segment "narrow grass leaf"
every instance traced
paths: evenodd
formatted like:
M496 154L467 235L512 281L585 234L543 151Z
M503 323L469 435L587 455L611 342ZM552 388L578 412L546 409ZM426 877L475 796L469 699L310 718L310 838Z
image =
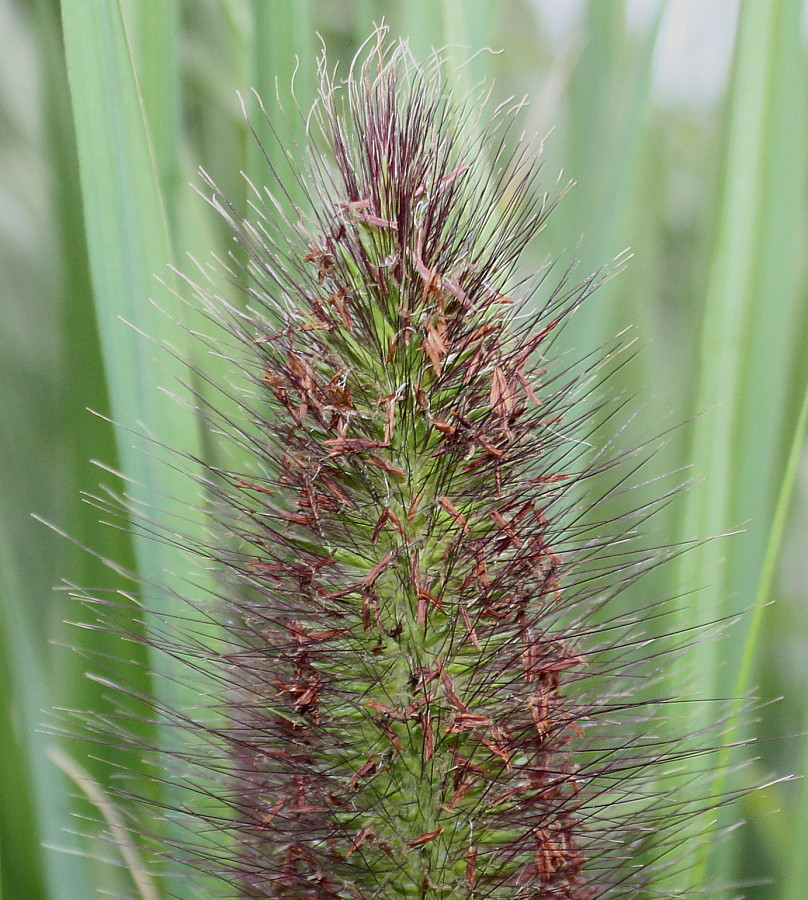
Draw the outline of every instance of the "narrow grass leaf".
M25 897L34 900L47 897L51 900L85 900L92 895L86 860L77 853L82 849L74 832L76 824L72 817L65 778L46 757L47 749L55 741L41 733L43 711L50 706L51 699L42 662L34 641L30 622L26 619L23 588L8 552L7 536L0 527L0 650L3 680L4 718L15 728L15 735L6 735L0 749L0 786L3 802L0 818L4 828L3 851L15 849L14 863L21 869L3 872L3 882L25 886ZM14 785L7 783L7 777L14 776ZM27 846L19 844L19 839L27 839Z
M116 0L64 0L62 7L68 67L78 145L82 191L93 286L114 418L118 424L119 453L133 508L167 539L155 541L136 534L135 546L144 602L158 625L160 615L169 611L171 591L186 590L187 559L170 541L181 520L183 533L199 534L198 488L162 448L198 456L198 431L192 405L167 394L182 394L184 332L179 322L183 313L170 290L158 286L155 273L169 279L166 267L171 258L168 229L121 9ZM181 688L168 677L160 691L159 701L174 704L183 702ZM154 668L171 671L174 662L155 650L151 661ZM174 347L174 356L160 349L160 343ZM173 889L182 897L182 880ZM203 574L196 589L205 591ZM141 434L154 435L155 441L147 441ZM148 300L154 296L162 309Z
M766 232L770 223L764 215L772 152L783 135L772 129L779 119L771 116L777 88L778 28L781 4L767 0L742 5L734 60L720 202L715 229L715 242L706 289L693 414L700 414L693 425L691 456L699 482L687 493L683 535L713 536L737 526L735 496L741 488L739 477L738 439L743 427L744 355L740 352L758 314L756 307L762 300L758 288L758 275L763 247L780 236ZM729 600L730 573L722 561L728 550L724 541L710 540L683 556L681 567L682 590L698 589L694 614L698 621L716 620L732 612ZM702 698L716 698L730 689L720 671L724 656L738 657L732 646L736 633L700 647L696 687ZM692 889L705 883L712 847L709 841L700 852L689 883ZM693 707L694 728L706 727L711 710L706 702ZM671 683L674 690L686 675L677 667ZM693 603L689 605L681 626L693 621ZM683 660L682 666L692 665L693 660Z
M152 144L158 178L168 217L172 223L180 181L181 92L180 79L180 12L177 0L140 0L124 7L130 27L140 89Z
M67 580L75 584L107 585L111 578L102 563L81 548L85 546L131 570L134 556L129 533L99 524L97 511L82 501L82 493L94 489L99 475L88 454L117 467L117 455L113 427L100 416L109 416L109 401L94 306L84 230L79 174L59 12L49 0L37 0L35 12L41 51L45 131L51 172L51 203L62 274L56 310L60 348L60 377L54 405L58 405L59 455L67 465L61 479L63 490L59 504L33 506L27 511L70 523L70 533L81 547L61 541L52 581ZM49 594L48 602L54 621L48 635L56 644L48 653L49 669L60 673L51 702L57 706L78 709L106 709L103 689L85 677L86 662L69 647L76 639L76 629L62 622L80 619L79 603L61 592L57 604ZM84 647L99 653L115 653L116 640L99 632L85 632ZM22 440L16 448L27 468L43 451L32 452L29 441ZM34 574L26 569L20 576L30 592L34 583ZM74 745L73 753L91 755L89 746ZM98 778L103 774L100 766L93 760L87 763ZM144 666L139 686L148 691L148 675ZM54 539L37 526L39 540ZM113 489L120 491L120 483L116 482ZM10 443L7 454L16 449Z
M743 666L739 678L739 687L744 690L748 685L752 654L757 645L762 624L764 605L770 591L776 563L785 530L789 506L800 462L802 458L808 419L808 390L807 386L798 419L771 531L754 613L745 649ZM788 833L790 838L782 884L781 900L802 900L808 880L808 855L801 851L808 842L808 751L808 712L803 725L801 771L802 780L796 799L796 820Z
M274 170L285 191L278 199L289 206L302 200L302 191L294 175L295 167L294 160L300 158L305 135L305 125L300 110L308 109L314 96L314 85L310 61L315 55L315 32L309 0L279 0L271 4L257 0L253 0L252 82L263 104L262 110L252 97L251 124L259 141L250 141L250 176L257 187L268 182L268 167ZM282 140L272 139L273 128Z
M807 90L804 38L800 29L803 0L786 0L775 5L770 47L766 107L763 128L764 152L757 184L760 196L759 216L750 223L754 233L749 312L744 324L743 344L735 352L741 361L738 397L736 455L737 467L732 486L733 521L748 523L733 547L729 574L729 590L743 609L751 604L768 549L767 536L771 528L792 434L792 419L801 386L808 377L808 363L798 336L805 305L802 259L804 246L806 176L808 172L808 122L805 99ZM741 659L741 642L733 642L730 672L736 671Z
M441 0L444 41L449 57L454 61L449 73L453 79L453 88L457 96L468 96L473 88L488 76L488 53L479 51L490 46L489 29L493 13L493 4L488 2L463 3L459 0Z

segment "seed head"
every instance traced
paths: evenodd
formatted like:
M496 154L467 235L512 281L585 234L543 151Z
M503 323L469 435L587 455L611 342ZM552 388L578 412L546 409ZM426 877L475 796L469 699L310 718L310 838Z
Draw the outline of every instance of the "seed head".
M292 214L267 191L257 191L249 215L237 211L212 187L214 204L224 215L247 262L230 270L248 299L241 308L199 288L211 313L235 344L232 365L249 386L235 397L240 416L208 408L213 430L228 434L243 464L211 467L208 488L218 499L218 540L196 550L222 573L222 597L188 603L217 625L216 638L199 639L183 610L162 643L185 661L206 709L164 713L186 736L174 751L192 795L182 812L189 862L209 875L205 896L260 898L636 898L657 875L699 799L668 793L668 781L686 745L653 692L662 651L647 634L641 619L665 615L663 599L627 612L621 592L659 557L633 548L633 528L648 508L613 522L600 510L623 482L622 460L592 449L586 422L609 417L593 397L605 364L601 357L573 366L552 363L552 341L568 317L597 286L602 272L572 286L569 271L548 289L549 267L530 279L519 273L520 258L555 203L540 189L538 155L524 144L510 150L514 118L504 106L486 117L471 99L457 108L445 87L441 62L418 68L404 44L388 45L382 36L339 84L321 63L321 94L308 120L310 145L298 164L306 205Z

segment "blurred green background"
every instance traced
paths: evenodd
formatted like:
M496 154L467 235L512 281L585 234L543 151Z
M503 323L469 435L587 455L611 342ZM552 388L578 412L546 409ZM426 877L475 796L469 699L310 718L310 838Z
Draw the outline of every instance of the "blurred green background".
M289 105L292 76L303 107L313 98L315 57L323 41L332 61L348 59L381 18L423 58L439 45L457 60L488 46L452 76L458 93L492 77L494 99L526 96L525 131L544 143L547 189L575 180L525 266L574 252L582 277L630 246L634 259L574 319L565 343L581 355L631 326L640 350L614 384L636 398L637 419L616 439L626 445L679 423L653 463L656 474L681 469L693 485L657 518L650 540L659 544L736 530L732 537L702 544L641 586L663 596L699 589L680 604L681 627L749 610L742 620L670 673L706 697L755 696L761 703L754 720L725 739L759 741L726 757L742 765L727 784L734 789L808 771L808 611L808 458L802 448L808 377L806 279L806 6L799 0L594 0L559 4L548 0L50 0L0 0L0 720L0 900L78 900L103 894L162 897L161 888L134 884L114 843L104 838L115 812L104 808L104 786L116 773L87 744L67 743L59 768L52 759L57 741L38 730L51 708L112 710L104 689L84 678L86 663L69 645L121 655L114 639L64 624L87 616L60 584L133 590L99 562L31 517L35 513L101 554L160 582L183 565L172 551L99 524L100 513L81 494L121 485L90 461L125 471L136 501L164 491L183 509L189 488L132 447L139 438L123 428L116 436L104 416L190 452L200 452L193 414L164 403L160 389L175 390L175 372L122 318L200 363L200 348L146 300L151 297L185 323L192 314L172 297L169 264L228 250L228 234L189 184L201 165L238 205L246 199L242 170L259 183L266 175L243 118L237 94L256 86L272 114L276 94ZM808 892L808 786L792 780L749 795L720 817L724 824L743 818L750 824L699 850L685 893L720 882L723 896L801 900ZM134 650L128 678L150 690L145 651ZM283 175L287 159L273 149L273 161Z

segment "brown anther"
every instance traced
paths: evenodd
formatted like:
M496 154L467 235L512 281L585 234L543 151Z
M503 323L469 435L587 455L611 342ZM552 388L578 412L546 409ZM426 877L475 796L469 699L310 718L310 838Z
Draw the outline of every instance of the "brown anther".
M478 852L476 845L470 843L467 850L466 859L466 882L469 887L473 888L476 883L476 863Z
M395 423L395 405L398 399L394 394L384 398L385 408L385 417L384 440L385 445L389 446L392 440Z
M283 809L287 802L288 798L283 796L279 801L278 800L262 818L259 824L264 827L268 826L279 812Z
M426 596L423 592L419 592L417 599L416 622L420 627L426 623L428 605Z
M487 777L487 771L482 767L472 763L470 760L458 753L456 749L450 748L455 760L454 781L455 786L458 786L467 773L473 773L482 777Z
M395 551L391 549L387 551L380 561L370 570L361 583L364 586L371 586L375 581L389 566L392 561L395 557Z
M366 701L366 706L371 709L394 721L402 722L406 721L407 716L405 714L377 701L371 699Z
M480 435L474 435L474 439L486 452L490 456L500 459L505 456L505 451L499 448L484 437Z
M328 455L331 459L348 453L363 452L372 449L378 449L387 446L386 442L382 441L362 438L336 438L323 441L324 445L332 448Z
M541 691L527 699L528 709L536 730L538 737L543 740L550 732L551 721L549 717L550 708L548 698L545 692Z
M434 755L434 741L431 714L428 708L418 715L418 722L422 730L424 746L424 757L425 761L431 760Z
M445 609L445 605L442 598L422 589L418 594L419 603L422 599L426 603L435 607L441 610Z
M428 274L424 279L424 285L422 291L422 301L429 302L430 298L434 296L440 299L443 286L443 280L436 267L428 270Z
M345 634L345 630L335 629L314 632L309 632L306 638L306 643L319 643L330 640L335 637L340 636Z
M234 483L236 487L253 490L270 495L275 495L277 491L255 482L242 479L240 479Z
M533 386L520 370L517 369L515 374L517 379L521 385L526 395L534 405L538 406L542 404L542 402L535 392Z
M393 510L388 508L388 515L387 517L393 527L402 538L406 538L406 534L399 518Z
M475 552L475 573L483 587L487 588L490 587L490 582L488 578L487 569L482 548L477 548Z
M455 788L454 792L448 803L445 807L448 811L455 809L462 801L465 796L475 784L475 780L470 777L467 773Z
M348 784L348 790L353 790L361 779L374 774L378 771L379 763L377 758L372 754L354 774Z
M495 366L491 375L491 382L489 398L489 403L492 409L502 414L507 412L506 399L512 403L506 377L500 366Z
M446 354L448 349L444 339L431 321L427 323L425 336L422 341L421 347L427 354L436 376L440 376L443 368L443 359Z
M281 377L267 368L265 368L264 375L261 380L261 381L276 390L282 387L283 381Z
M388 220L375 215L374 214L361 212L355 217L360 221L368 225L383 228L387 228L397 230L398 226L394 221Z
M422 235L420 232L417 238L417 245L415 250L409 249L408 253L416 272L424 281L428 281L432 274L432 270L427 267L421 256L422 242Z
M490 728L493 724L492 720L488 717L467 712L457 712L452 715L451 723L447 731L448 734L457 734L477 728Z
M372 826L366 826L355 836L345 857L347 859L370 837L375 835L375 832Z
M335 204L338 210L348 213L352 215L371 207L371 202L369 198L365 197L357 200L351 200L337 201Z
M363 584L360 583L356 583L334 591L324 593L323 595L325 599L332 600L339 599L353 593L358 593Z
M313 643L318 643L326 641L338 635L344 634L344 630L334 629L325 631L313 632L308 631L305 625L297 620L292 620L286 627L292 634L296 642L301 646Z
M362 622L364 630L369 630L371 625L371 606L375 598L371 595L363 592L362 599ZM376 603L376 612L378 618L378 603Z
M419 566L419 552L417 547L411 550L410 557L410 579L416 593L420 595L422 591L422 585Z
M490 737L481 737L480 742L495 756L502 760L507 770L511 770L511 756L510 745L512 736L508 730L502 726L492 724L489 729Z
M499 511L495 510L490 513L490 517L515 545L516 546L521 548L525 544L513 527L507 522Z
M389 507L385 507L378 519L372 533L371 542L376 545L382 529L389 516L390 512Z
M466 519L463 515L445 495L438 498L438 504L460 525L464 532L468 534L470 530Z
M423 409L428 409L429 405L427 396L424 390L417 386L416 385L415 392L415 396L417 404Z
M342 491L337 483L332 478L321 478L322 483L326 489L332 496L336 500L343 505L350 505L350 501L346 494Z
M444 276L443 281L443 286L451 295L457 299L466 310L470 311L474 311L474 307L468 296L462 289L456 280L448 276Z
M451 436L456 432L457 428L445 420L439 419L432 419L431 423L434 428L444 434Z
M459 604L459 609L463 623L467 636L472 644L478 651L481 650L481 646L470 618L463 604Z
M419 506L424 494L424 489L415 494L412 498L409 505L407 516L408 523L411 523L417 514Z
M310 244L311 252L303 257L303 262L312 262L317 263L317 280L321 285L327 276L334 270L334 255L316 244Z
M423 833L416 838L411 839L407 841L408 845L413 848L421 846L433 840L445 832L446 829L442 827L433 831Z
M441 681L445 695L453 707L462 713L467 713L469 708L461 701L455 690L453 680L440 661L438 665Z
M351 317L347 301L347 293L344 289L340 289L327 298L326 302L332 305L342 320L343 326L349 331L353 329L353 321Z
M379 728L381 729L392 745L399 753L403 752L402 746L397 736L385 719L377 719L376 722Z
M424 667L418 667L413 670L412 675L415 683L414 685L415 689L420 689L440 677L440 669L431 669Z
M401 478L407 478L407 473L406 472L392 463L377 456L372 454L367 457L367 462L380 468L389 474L391 474Z

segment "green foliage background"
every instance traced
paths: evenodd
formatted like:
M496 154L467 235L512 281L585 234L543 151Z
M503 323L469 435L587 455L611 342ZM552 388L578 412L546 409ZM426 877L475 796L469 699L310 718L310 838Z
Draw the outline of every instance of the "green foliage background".
M459 59L482 47L502 48L502 54L481 53L454 73L457 91L494 76L494 98L527 95L526 129L546 140L547 187L561 168L576 182L536 246L535 264L573 250L582 277L630 246L635 258L574 320L568 345L584 353L633 324L641 351L619 374L619 388L636 396L640 414L617 440L628 443L683 421L653 463L660 474L686 465L694 485L656 520L655 543L740 530L735 536L702 544L641 589L682 595L680 627L750 610L743 620L670 672L673 687L689 679L705 698L755 695L764 705L753 721L727 739L760 738L756 745L724 755L743 765L732 777L733 789L808 770L808 728L808 593L804 550L808 536L808 462L802 449L808 376L806 284L806 51L802 0L741 0L731 70L718 99L701 104L672 99L657 90L653 76L659 35L679 0L648 4L641 23L629 18L624 0L589 0L564 40L556 40L526 0L0 0L0 629L0 900L83 900L104 891L150 896L93 819L115 769L95 761L93 746L73 742L60 749L62 769L52 761L57 741L38 730L49 708L111 710L103 688L84 678L85 661L69 645L122 655L121 646L104 634L78 631L64 622L86 617L60 582L133 591L102 563L30 517L34 512L107 558L164 584L188 565L179 552L105 526L81 493L123 486L90 460L124 470L136 503L164 495L163 524L193 503L189 482L137 447L142 426L172 447L200 453L193 411L166 398L182 368L154 346L165 341L198 364L218 366L184 336L195 314L174 298L167 263L227 250L227 234L188 184L201 164L237 204L246 198L240 170L260 183L264 164L248 136L236 92L255 86L272 112L276 94L289 105L293 73L298 101L305 106L313 93L313 62L321 37L333 59L347 60L381 17L423 57L437 45ZM713 881L746 887L747 897L801 900L808 890L808 786L791 781L751 794L720 816L723 823L746 817L751 824L695 850L688 890ZM151 690L145 651L127 647L126 677ZM708 6L688 5L695 30ZM706 703L693 712L695 726L705 725ZM154 616L162 602L145 594ZM272 150L282 174L289 161ZM122 319L151 336L147 342Z

